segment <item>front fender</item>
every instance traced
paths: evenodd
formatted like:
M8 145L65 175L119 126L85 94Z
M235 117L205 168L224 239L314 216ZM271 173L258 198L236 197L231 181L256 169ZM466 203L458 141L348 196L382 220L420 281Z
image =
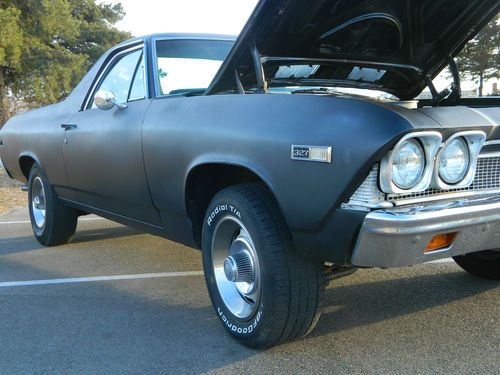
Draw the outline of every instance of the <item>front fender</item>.
M174 97L153 101L143 126L143 143L146 171L154 202L158 209L177 215L186 215L185 199L185 183L191 169L200 163L219 162L241 165L251 170L267 184L276 197L291 230L312 231L318 230L346 196L359 186L371 167L402 134L418 127L436 128L440 126L428 117L408 110L398 112L367 101L334 97L321 97L309 95L219 95L198 97ZM315 163L291 160L291 144L331 146L333 150L333 163Z

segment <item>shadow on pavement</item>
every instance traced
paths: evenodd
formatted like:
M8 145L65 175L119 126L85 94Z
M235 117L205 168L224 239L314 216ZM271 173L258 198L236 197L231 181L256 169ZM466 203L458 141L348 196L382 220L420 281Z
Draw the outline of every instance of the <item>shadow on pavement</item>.
M339 332L407 315L445 305L468 298L498 287L498 282L478 278L460 270L451 272L422 275L417 273L412 277L348 285L349 277L332 282L326 293L324 311L316 329L312 332L311 337L317 337L333 332ZM392 270L372 270L368 272L378 272L377 277L383 277L382 273ZM432 323L427 328L432 329Z

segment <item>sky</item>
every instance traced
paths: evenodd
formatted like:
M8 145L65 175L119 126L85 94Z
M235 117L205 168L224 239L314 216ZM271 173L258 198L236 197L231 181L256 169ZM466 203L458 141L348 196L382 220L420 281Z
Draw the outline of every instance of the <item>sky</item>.
M102 3L122 3L126 13L125 18L116 25L120 29L131 32L135 37L159 32L184 32L224 34L237 35L241 30L256 5L257 0L103 0Z

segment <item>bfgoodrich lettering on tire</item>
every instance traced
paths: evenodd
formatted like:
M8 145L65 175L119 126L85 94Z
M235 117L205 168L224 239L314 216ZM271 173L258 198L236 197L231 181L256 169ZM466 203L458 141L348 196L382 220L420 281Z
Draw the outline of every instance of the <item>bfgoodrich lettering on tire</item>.
M230 334L243 344L255 348L264 348L305 335L313 328L319 318L321 301L325 284L322 264L301 258L295 251L289 232L276 202L266 187L260 184L241 184L224 189L215 196L209 206L204 220L202 240L204 272L209 293L217 315L225 328Z
M40 243L46 246L53 246L63 244L69 242L72 238L75 232L77 224L77 211L69 207L65 206L63 202L59 200L53 188L50 184L44 172L39 165L35 163L31 170L29 178L29 185L28 202L30 218L33 231L36 238Z

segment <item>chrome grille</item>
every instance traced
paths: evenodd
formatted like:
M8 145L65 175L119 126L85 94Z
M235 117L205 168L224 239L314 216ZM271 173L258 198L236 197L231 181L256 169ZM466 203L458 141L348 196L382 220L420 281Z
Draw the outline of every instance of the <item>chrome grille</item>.
M349 201L342 204L342 208L352 210L364 211L379 208L389 208L393 206L393 203L387 202L385 194L378 189L379 164L375 164L372 168L369 174L365 180L355 193L351 197Z
M497 190L500 195L500 155L495 153L495 156L490 156L487 154L482 154L478 161L477 168L473 184L469 187L445 190L432 189L428 189L422 192L402 195L388 194L387 196L387 200L393 202L398 202L408 200L436 197L443 195L455 193L458 195L461 193L475 193L480 194L486 191L493 191Z
M482 152L487 153L500 152L500 143L495 143L493 144L487 144L482 148Z
M377 187L378 179L378 165L370 170L370 173L366 179L363 183L353 195L351 198L351 201L360 202L370 202L385 201L385 194L379 191Z

